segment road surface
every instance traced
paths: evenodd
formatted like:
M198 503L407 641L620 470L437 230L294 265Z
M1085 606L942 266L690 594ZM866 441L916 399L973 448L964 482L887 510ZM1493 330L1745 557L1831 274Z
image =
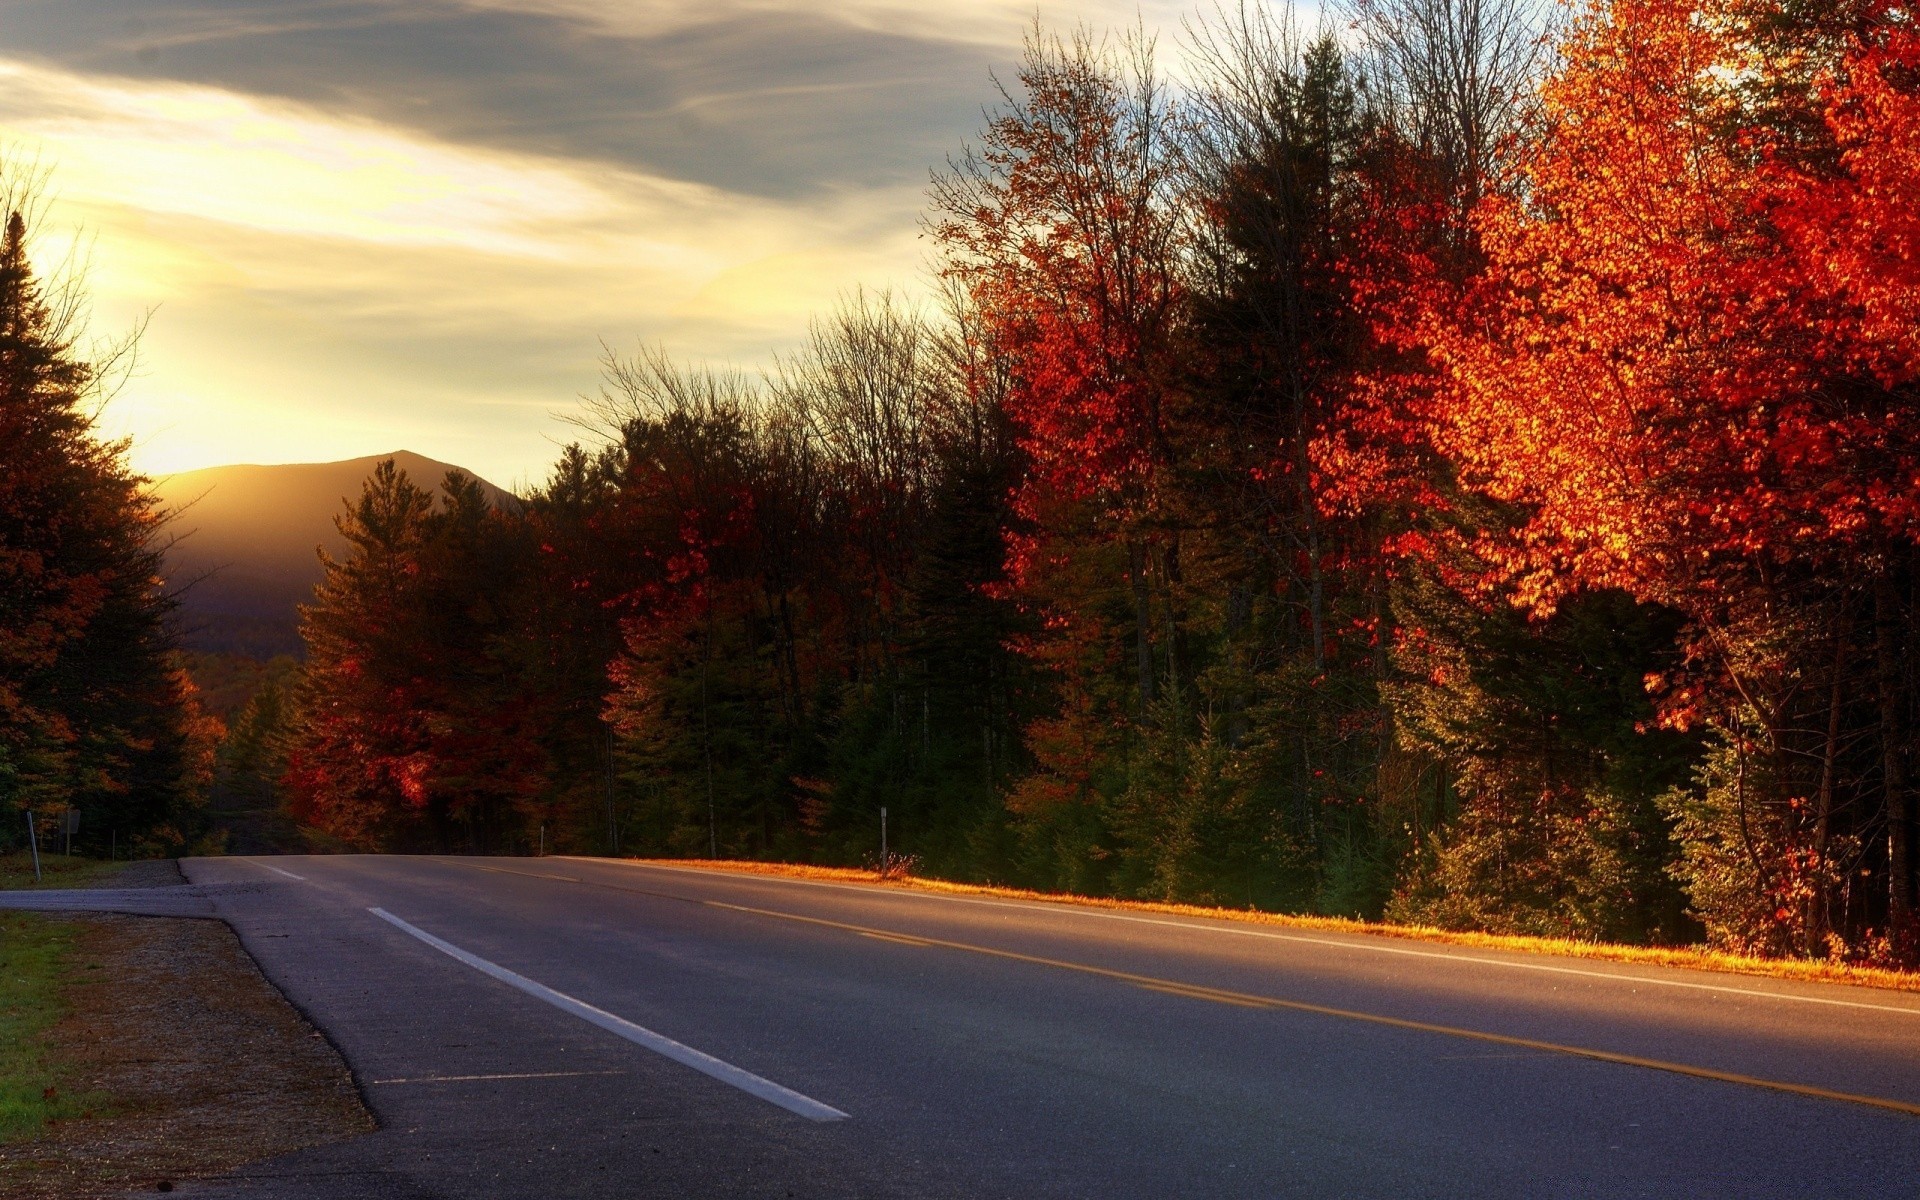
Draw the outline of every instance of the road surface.
M595 860L338 856L189 860L190 899L230 922L271 979L340 1047L382 1126L364 1139L277 1159L185 1191L219 1197L1275 1197L1920 1196L1920 995L1517 954L1391 939Z

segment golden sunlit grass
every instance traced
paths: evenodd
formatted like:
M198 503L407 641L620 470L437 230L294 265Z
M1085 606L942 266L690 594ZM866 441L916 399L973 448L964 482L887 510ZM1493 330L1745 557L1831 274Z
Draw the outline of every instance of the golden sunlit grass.
M1552 938L1452 931L1429 927L1159 902L1114 899L880 874L869 870L744 861L637 859L637 863L809 880L856 883L935 893L970 895L1237 922L1303 930L1365 935L1457 945L1472 948L1682 968L1809 982L1845 984L1920 993L1920 974L1821 961L1765 959L1726 954L1695 947L1656 948Z

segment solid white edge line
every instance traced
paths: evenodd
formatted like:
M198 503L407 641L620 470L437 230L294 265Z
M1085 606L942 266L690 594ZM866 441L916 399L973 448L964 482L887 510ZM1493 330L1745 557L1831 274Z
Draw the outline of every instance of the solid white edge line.
M849 1119L848 1114L539 983L472 954L406 922L380 907L369 907L369 912L422 942L495 979L629 1041L805 1118L822 1122Z
M297 881L306 881L304 876L298 875L267 863L258 861L250 858L245 858L240 861L268 870Z
M1021 902L814 880L619 860L565 856L579 861L737 880L802 885L869 894L877 892L889 895L1045 913L1057 913L1098 919L1257 938L1294 943L1599 979L1615 982L1692 990L1759 999L1833 1006L1920 1017L1918 1008L1706 984L1648 976L1498 959L1469 954L1458 954L1240 927L1134 916L1098 910L1067 903ZM1358 939L1376 935L1357 934Z

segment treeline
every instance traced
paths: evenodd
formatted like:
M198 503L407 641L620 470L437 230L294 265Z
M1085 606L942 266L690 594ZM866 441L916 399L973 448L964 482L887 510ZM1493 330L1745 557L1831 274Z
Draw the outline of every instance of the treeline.
M611 359L582 437L519 511L490 508L472 480L450 476L436 497L385 469L341 521L352 546L310 608L284 775L301 819L358 846L505 852L549 848L854 863L874 854L884 805L894 844L931 873L1112 894L1375 916L1510 931L1914 962L1916 499L1920 492L1920 39L1909 9L1879 0L1617 0L1583 9L1549 37L1523 0L1364 0L1344 41L1247 8L1193 27L1178 85L1156 74L1150 43L1037 33L975 143L936 173L925 226L946 291L934 312L857 294L764 377L682 369L655 352Z
M27 847L29 812L45 839L71 809L81 813L74 850L97 855L178 853L198 835L219 725L202 714L179 655L171 622L173 606L161 587L161 556L168 523L144 479L126 466L126 444L100 438L95 418L132 353L132 341L90 353L78 346L86 304L77 277L37 277L30 254L40 178L23 160L0 153L0 213L7 214L0 242L0 851Z
M1001 796L1026 767L1021 730L1043 708L1032 669L1006 643L1031 622L991 591L1003 583L1004 540L1018 451L1003 412L967 386L973 348L879 298L859 299L816 329L810 345L765 381L679 370L658 354L608 362L608 388L582 420L605 436L597 449L568 448L549 482L514 512L493 508L472 479L450 475L437 498L385 464L339 524L353 550L329 569L304 625L309 650L286 772L300 818L356 845L510 852L532 848L544 822L550 848L854 860L877 841L877 807L889 804L913 850L942 871L973 872L1008 860Z

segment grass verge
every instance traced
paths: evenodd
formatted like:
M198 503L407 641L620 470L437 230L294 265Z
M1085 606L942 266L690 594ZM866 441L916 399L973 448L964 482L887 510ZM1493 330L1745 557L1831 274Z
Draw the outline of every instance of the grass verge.
M42 879L36 882L32 858L28 850L0 855L0 890L78 888L101 886L130 865L126 860L111 861L56 854L41 854L40 861Z
M216 921L87 914L55 919L41 914L0 914L5 983L28 1001L6 1009L17 1025L0 1029L0 1103L6 1103L12 1132L0 1137L0 1195L10 1200L93 1200L134 1190L170 1190L174 1181L217 1175L236 1166L367 1132L373 1125L338 1054L263 977L227 925Z
M46 1035L67 1012L62 993L71 973L86 967L76 962L74 924L34 914L0 913L0 1145L35 1135L51 1121L88 1112L89 1099L70 1090L46 1052Z
M1472 948L1699 970L1805 982L1841 984L1920 993L1920 972L1900 971L1813 960L1765 959L1721 953L1701 947L1647 947L1553 938L1454 931L1430 927L1159 902L1116 899L889 875L867 870L732 860L630 859L638 863L812 880L850 882L937 893L970 895L1239 922L1292 929L1377 936L1457 945Z

